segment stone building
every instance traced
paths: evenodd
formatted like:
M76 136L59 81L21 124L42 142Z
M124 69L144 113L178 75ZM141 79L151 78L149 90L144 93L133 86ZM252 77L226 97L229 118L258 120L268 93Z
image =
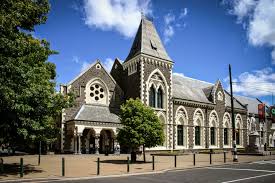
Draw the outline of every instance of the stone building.
M198 80L191 78L173 75L172 70L174 63L167 53L155 28L151 21L143 17L141 21L130 51L126 59L123 61L116 59L109 74L98 60L82 73L67 84L61 87L61 92L65 94L70 91L76 93L76 106L68 109L63 109L61 124L61 134L60 146L62 152L81 153L102 153L106 151L106 147L112 153L118 153L120 146L116 140L117 131L121 126L118 115L120 106L124 101L130 98L140 98L147 105L151 106L155 111L160 120L164 125L165 143L162 145L149 150L172 150L209 149L228 148L232 147L232 124L231 115L230 94L223 87L219 80L214 84ZM255 124L259 132L264 136L268 135L264 126L260 126L256 121L257 117L257 105L262 102L256 99L239 96L234 99L237 147L243 148L247 146L249 138L248 137Z

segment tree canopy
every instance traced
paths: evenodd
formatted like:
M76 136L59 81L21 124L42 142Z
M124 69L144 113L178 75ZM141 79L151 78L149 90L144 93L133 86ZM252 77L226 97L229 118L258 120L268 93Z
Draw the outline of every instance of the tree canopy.
M120 119L123 126L118 133L118 140L121 144L125 145L133 150L136 149L142 145L149 148L154 147L158 145L162 145L164 141L164 136L163 125L158 118L153 109L143 104L140 99L129 99L121 107Z
M13 145L24 142L33 142L37 140L50 141L55 139L58 131L55 120L60 113L62 109L71 105L74 97L70 94L67 96L63 96L55 91L56 84L55 79L56 75L55 64L48 61L50 55L58 53L50 49L50 44L45 40L39 40L33 36L35 26L45 23L50 7L48 0L1 0L0 3L0 91L0 143L8 143Z

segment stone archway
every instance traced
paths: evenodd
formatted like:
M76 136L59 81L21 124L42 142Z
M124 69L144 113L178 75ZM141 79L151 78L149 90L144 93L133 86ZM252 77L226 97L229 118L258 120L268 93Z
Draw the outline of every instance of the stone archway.
M112 129L102 129L100 133L99 144L99 153L104 153L108 152L108 154L110 153L114 153L114 145L115 137L114 133Z

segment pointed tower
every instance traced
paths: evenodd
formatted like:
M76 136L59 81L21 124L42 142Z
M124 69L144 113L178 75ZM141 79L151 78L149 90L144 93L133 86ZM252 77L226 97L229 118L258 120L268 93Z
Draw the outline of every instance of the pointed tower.
M156 111L161 121L165 124L164 133L165 131L166 140L162 148L168 149L172 149L172 121L173 117L172 106L172 71L173 63L171 59L168 55L165 49L153 23L149 20L142 16L140 24L130 51L126 59L122 65L127 77L125 77L125 90L126 98L139 98L146 104L152 107Z

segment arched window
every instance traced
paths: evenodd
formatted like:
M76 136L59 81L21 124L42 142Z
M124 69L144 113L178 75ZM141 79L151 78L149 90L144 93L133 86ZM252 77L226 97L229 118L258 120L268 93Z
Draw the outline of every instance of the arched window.
M210 137L211 145L215 145L216 144L215 141L216 136L215 131L215 127L211 127L210 130L210 135L211 139Z
M224 128L224 145L229 145L228 142L228 128Z
M236 145L240 145L240 130L238 129L236 129Z
M161 88L159 88L157 94L157 107L159 108L163 108L163 92Z
M203 148L205 144L204 135L205 135L204 118L202 110L199 108L197 108L194 113L193 120L194 129L193 127L194 137L194 144L196 148Z
M236 118L235 119L236 133L235 131L236 143L237 145L242 146L243 144L242 139L243 141L242 132L242 119L240 114L237 114Z
M195 129L195 144L196 146L200 146L201 144L201 140L200 142L201 136L201 132L200 134L201 130L200 132L200 126L196 126Z
M183 125L177 125L177 145L179 146L183 146L184 144L184 139L183 141L184 137L184 134Z
M108 89L104 82L100 79L94 79L90 81L86 84L85 93L85 99L86 103L90 104L94 103L97 104L101 104L108 105Z
M187 128L188 121L188 117L186 109L182 106L179 106L177 110L176 111L175 121L176 123L176 138L177 136L176 143L176 148L187 148L188 142Z
M149 96L149 106L154 107L155 107L155 90L153 86L153 84L150 89Z
M218 116L215 110L211 111L211 112L209 116L209 125L210 129L209 130L210 142L210 146L218 146L218 138L217 138L219 135L217 127L218 127L219 121Z

